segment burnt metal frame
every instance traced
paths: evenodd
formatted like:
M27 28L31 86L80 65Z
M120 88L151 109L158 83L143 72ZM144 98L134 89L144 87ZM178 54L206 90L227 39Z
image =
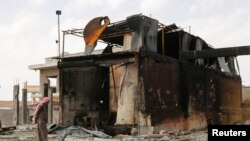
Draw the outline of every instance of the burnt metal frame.
M219 57L232 56L245 55L249 55L250 53L250 46L241 46L237 47L233 47L221 48L213 49L199 50L187 51L183 51L180 53L180 57L184 59L193 59L204 58Z
M101 39L106 39L123 35L128 33L132 33L134 31L130 29L129 28L128 24L126 20L122 20L122 21L115 22L110 24L104 31L100 38ZM84 30L83 28L79 29L75 28L77 29L65 30L61 32L63 32L62 51L62 56L58 58L60 61L61 57L64 58L65 40L65 35L71 35L83 38L84 37L83 34ZM163 34L165 31L163 30L176 30L171 28L171 26L174 24L168 25L168 26L161 23L159 23L159 29L162 29ZM108 43L103 40L102 41L98 40L98 42L103 42ZM119 29L119 25L122 26L123 29ZM118 28L115 27L118 26ZM165 44L163 43L162 43L163 45Z

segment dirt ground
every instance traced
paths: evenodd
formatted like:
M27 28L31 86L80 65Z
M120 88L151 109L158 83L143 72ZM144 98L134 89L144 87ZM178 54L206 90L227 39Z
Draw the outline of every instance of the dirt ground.
M69 135L63 140L66 141L207 141L207 132L206 130L202 130L196 131L198 130L186 131L179 131L175 130L177 131L166 132L168 133L163 132L160 134L155 134L139 135L135 136L127 135L118 135L108 139L104 139L95 137L90 135L88 137L84 136L80 137L79 135L77 136L73 135ZM3 141L36 141L36 126L34 125L25 125L21 126L18 126L16 130L7 131L0 134L0 140ZM49 141L61 141L59 137L55 134L49 134Z

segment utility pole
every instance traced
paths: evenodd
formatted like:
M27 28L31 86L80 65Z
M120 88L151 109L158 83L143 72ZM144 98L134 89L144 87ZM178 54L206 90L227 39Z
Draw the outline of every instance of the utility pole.
M61 12L62 11L58 10L56 11L56 15L58 15L58 43L57 41L58 45L58 56L60 61L60 18Z

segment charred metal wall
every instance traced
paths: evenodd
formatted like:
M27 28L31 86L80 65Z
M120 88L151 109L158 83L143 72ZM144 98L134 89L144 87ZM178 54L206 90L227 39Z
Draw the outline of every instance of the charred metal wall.
M140 66L139 71L141 96L140 97L141 99L139 104L139 108L144 115L150 115L151 119L152 126L154 126L156 132L160 130L165 128L169 129L180 128L175 125L175 127L171 127L169 123L177 124L181 121L176 120L183 116L181 104L180 105L181 93L180 66L177 60L169 57L163 57L156 54L152 55L146 54L141 54L140 59ZM168 127L164 125L166 121L169 126Z
M132 37L131 50L136 51L137 51L141 48L144 47L145 49L146 50L154 52L157 52L157 46L156 41L157 43L157 37L158 21L154 19L145 16L139 15L135 15L128 17L127 20L129 27L133 30L132 35Z
M201 67L183 63L182 65L183 69L182 70L184 83L182 88L186 91L189 96L189 105L196 111L202 111L205 113L207 122L208 124L229 123L233 123L241 121L241 109L240 111L241 105L241 80L240 76L234 75L230 73L226 73Z
M173 58L160 56L155 54L142 53L140 57L140 67L139 69L141 101L138 108L146 115L150 115L152 124L155 128L156 132L162 129L172 130L173 129L178 129L185 130L194 128L199 129L206 127L208 123L231 123L238 122L241 116L237 109L241 109L241 99L240 101L241 93L241 81L240 77L229 73L220 72L215 70L208 69L204 67L196 66L190 63L180 62Z
M63 125L79 125L87 127L95 127L95 125L100 126L100 124L105 122L108 118L109 108L109 96L108 92L109 84L109 78L108 73L110 69L103 67L91 66L93 67L81 67L65 68L61 69L62 83L62 113Z

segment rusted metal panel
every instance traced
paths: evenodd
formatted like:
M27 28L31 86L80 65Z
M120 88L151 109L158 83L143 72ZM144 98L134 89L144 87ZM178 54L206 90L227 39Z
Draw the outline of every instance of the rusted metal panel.
M159 133L159 131L164 130L168 131L179 130L183 131L187 130L196 129L205 129L207 127L206 116L204 113L191 113L188 118L186 118L183 116L176 116L176 118L167 118L163 120L161 124L156 125L152 125L154 126L154 133Z
M224 113L235 111L235 109L240 109L241 105L241 81L240 76L235 75L230 73L226 73L202 67L191 65L186 64L184 67L184 75L186 80L187 80L186 84L187 84L188 93L190 100L188 100L192 103L192 107L197 111L205 113L208 124L230 123L239 121L239 117L235 117L235 114L225 115ZM225 116L231 119L225 120L220 119ZM236 112L240 115L241 110Z
M217 96L218 104L220 113L219 114L220 121L219 122L223 124L233 124L238 123L242 121L242 111L241 107L242 103L241 97L242 99L241 90L241 82L240 78L233 79L233 77L216 77L215 80L217 84L216 92Z
M213 77L218 76L214 75L217 73L211 73L214 71L208 71L210 70L203 67L197 66L196 66L192 64L183 62L182 65L182 81L182 86L183 92L182 90L182 95L186 97L186 100L182 100L185 104L181 105L184 106L181 108L185 109L186 113L186 118L190 119L190 117L194 116L203 115L203 116L200 120L200 126L197 125L197 127L202 128L206 127L206 124L211 123L218 123L218 107L216 93L216 88L217 84L213 79ZM191 126L195 126L193 124L188 124ZM190 120L191 123L194 121Z
M142 90L145 96L141 96L145 103L140 103L139 108L146 114L151 114L152 125L155 126L163 124L164 120L168 119L177 118L182 116L180 101L180 69L178 61L174 59L168 57L164 57L155 59L151 56L152 57L146 56L140 56L140 67L139 74L141 79L139 83L143 83L143 88Z
M99 37L107 26L110 24L110 21L108 17L106 16L104 17L98 17L91 20L86 26L83 33L84 34L85 48L85 53L86 55L90 55L93 51L96 45L97 45L97 41ZM103 20L104 24L102 26L102 22Z
M202 111L201 106L196 103L196 101L191 101L192 97L199 95L199 86L193 86L193 81L189 82L187 78L183 79L186 75L182 71L183 67L182 64L175 59L169 57L165 57L154 55L147 56L143 56L140 61L140 77L142 82L144 86L142 90L145 96L145 108L144 115L150 115L152 124L154 127L154 132L157 133L161 130L165 130L170 131L175 129L184 130L193 129L191 128L200 129L206 127L206 116L204 111ZM196 92L195 94L189 95L188 91L192 91L190 93ZM197 98L201 101L204 101L202 97ZM200 87L204 87L202 83ZM201 78L200 81L205 80ZM142 104L138 106L143 106Z
M142 94L140 94L141 100L142 101L139 105L139 109L146 115L151 115L152 126L154 126L156 132L162 129L169 130L178 129L185 130L195 128L200 129L205 128L208 123L222 123L221 118L228 118L222 122L225 123L238 122L240 119L240 111L233 112L238 108L240 108L241 87L241 80L239 76L210 69L185 62L180 62L172 58L153 55L147 55L149 54L140 56L140 68L139 72L140 82L138 82L144 86L140 86L140 90ZM227 109L223 109L223 107L227 107ZM225 114L230 112L230 115Z
M250 86L242 86L242 102L244 106L250 106Z
M240 91L241 85L241 80L239 76L230 73L226 73L210 69L204 68L206 67L196 66L191 64L187 64L183 63L183 70L182 78L187 81L182 84L182 88L186 89L188 93L189 99L189 104L193 110L205 113L208 124L222 123L221 117L223 113L222 111L223 107L227 107L227 110L224 109L224 111L230 111L230 108L236 108L234 109L240 108L241 104L241 89ZM224 123L229 123L231 122L225 119Z

